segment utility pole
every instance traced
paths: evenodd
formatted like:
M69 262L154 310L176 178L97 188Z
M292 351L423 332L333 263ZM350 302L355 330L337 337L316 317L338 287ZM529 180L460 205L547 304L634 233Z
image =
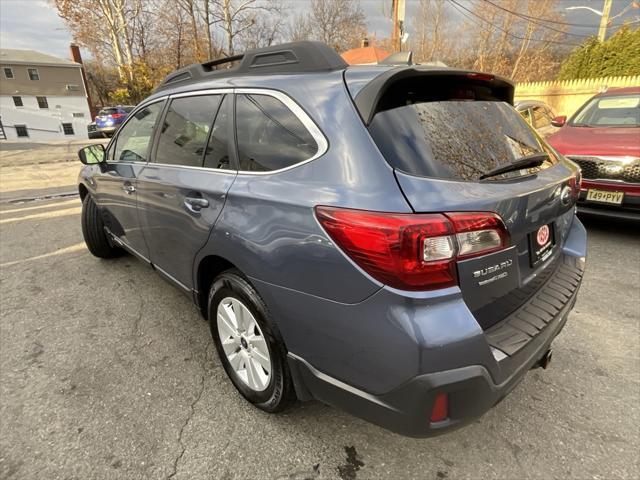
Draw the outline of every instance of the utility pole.
M606 37L606 32L609 20L610 13L612 4L612 0L605 0L599 28L598 35L598 39L601 43L605 41Z
M404 34L405 6L405 0L392 0L392 20L393 24L392 35L392 49L396 52L400 52L402 49L402 37Z

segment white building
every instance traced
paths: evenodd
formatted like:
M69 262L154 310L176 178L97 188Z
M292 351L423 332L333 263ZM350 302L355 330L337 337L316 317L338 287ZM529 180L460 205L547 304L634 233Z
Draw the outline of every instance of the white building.
M92 121L80 64L69 60L55 57L30 50L0 49L0 143L5 138L9 140L41 141L80 138L87 138L87 125Z

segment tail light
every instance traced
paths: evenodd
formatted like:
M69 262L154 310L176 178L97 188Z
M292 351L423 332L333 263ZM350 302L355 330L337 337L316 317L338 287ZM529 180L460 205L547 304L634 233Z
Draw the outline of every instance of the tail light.
M118 119L124 116L124 114L118 113L114 113L116 114L112 114L108 116L112 118L113 119Z
M492 213L403 214L374 212L319 206L315 210L319 222L339 247L359 266L377 280L392 287L407 290L429 290L457 286L456 261L489 253L506 248L509 242L508 234L500 218Z

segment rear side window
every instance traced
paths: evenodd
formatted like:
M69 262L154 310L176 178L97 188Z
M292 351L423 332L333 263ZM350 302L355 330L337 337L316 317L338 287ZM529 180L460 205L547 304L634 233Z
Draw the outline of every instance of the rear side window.
M232 170L230 160L228 136L229 138L229 112L232 96L227 94L224 98L220 107L210 134L204 161L204 167L209 168L227 170Z
M239 169L243 171L269 171L282 169L312 158L318 152L318 146L313 137L297 116L283 103L278 99L269 95L253 94L242 94L236 96L236 122L239 163Z
M413 175L453 180L471 181L476 180L483 174L499 166L509 164L523 157L539 153L549 153L553 162L555 158L551 151L543 145L533 130L513 107L504 102L489 100L461 100L413 101L407 97L406 103L376 113L369 127L371 135L386 159L394 168Z
M207 95L173 99L164 119L159 137L155 162L163 164L198 167L202 166L206 146L212 124L220 103L221 95Z

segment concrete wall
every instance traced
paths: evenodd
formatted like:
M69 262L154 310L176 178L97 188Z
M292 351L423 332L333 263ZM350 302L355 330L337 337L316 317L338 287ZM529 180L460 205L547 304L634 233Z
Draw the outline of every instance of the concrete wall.
M22 95L23 107L15 107L12 96L0 95L0 119L8 140L31 141L45 140L84 139L88 138L87 125L92 121L86 97L82 96L47 96L49 108L40 110L35 96L27 95ZM14 125L27 125L29 137L17 137ZM65 135L61 123L73 123L74 135Z
M613 77L593 79L583 79L559 82L553 81L525 83L516 84L515 101L530 100L539 100L549 105L557 115L571 115L584 104L592 96L609 88L640 86L640 76L630 76L626 77Z

